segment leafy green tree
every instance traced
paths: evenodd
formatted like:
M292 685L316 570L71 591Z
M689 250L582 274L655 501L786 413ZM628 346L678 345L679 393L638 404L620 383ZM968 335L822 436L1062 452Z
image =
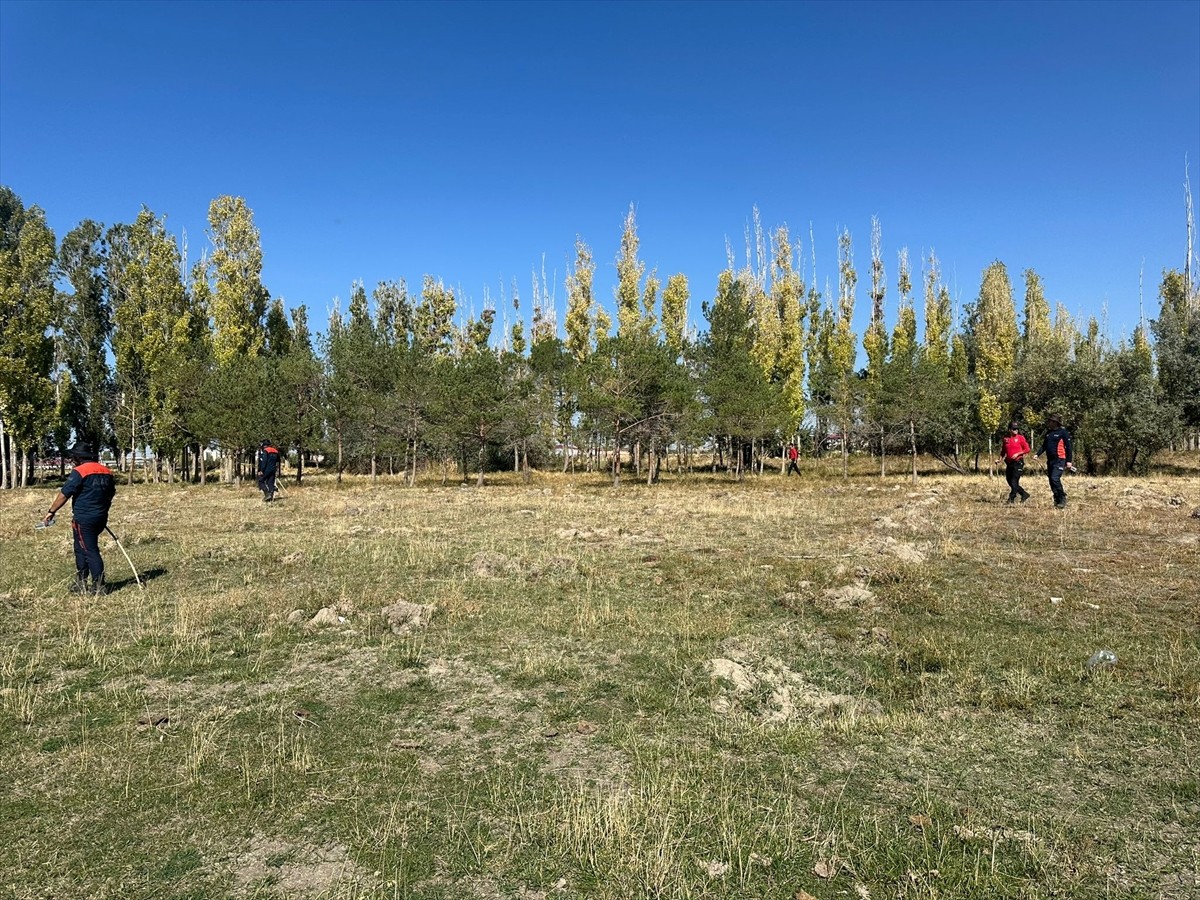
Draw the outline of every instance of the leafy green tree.
M780 322L779 343L776 365L776 376L789 419L785 426L786 437L791 438L796 435L806 411L806 400L804 388L805 372L805 316L808 308L804 305L805 286L800 274L795 271L793 264L793 251L787 226L780 226L774 234L771 280L771 292L775 310Z
M106 408L112 388L112 373L107 360L112 321L105 267L107 260L107 248L102 227L90 219L82 222L64 236L59 252L59 271L71 286L71 292L62 296L62 316L60 324L66 363L73 387L69 416L71 426L77 435L99 446L110 442Z
M0 455L6 462L0 469L0 488L28 484L28 455L52 425L55 415L51 370L54 362L53 343L48 334L55 312L54 266L56 257L54 234L48 226L43 212L38 206L25 207L19 197L7 187L0 187ZM5 457L5 440L11 453Z
M296 449L296 483L302 484L307 452L315 446L320 437L323 382L321 365L315 354L307 321L307 307L302 305L293 310L287 353L277 360L276 395L282 415L277 435L284 445Z
M984 270L977 306L974 327L975 371L979 387L978 416L983 431L986 436L990 473L994 461L993 440L1004 415L1002 397L1016 360L1018 333L1012 287L1004 264L996 260Z
M573 270L568 274L566 284L568 296L568 303L565 324L567 349L577 363L585 362L595 345L593 330L596 307L593 291L595 267L590 248L578 238L575 246L576 256Z
M1200 295L1189 296L1185 276L1177 270L1164 271L1159 291L1161 304L1158 318L1151 325L1156 342L1158 377L1164 403L1175 411L1178 424L1189 429L1200 428Z
M1025 284L1024 319L1020 342L1020 349L1023 354L1050 338L1051 332L1050 313L1041 279L1034 269L1030 268L1024 271Z
M885 270L882 258L880 225L877 217L872 217L871 264L871 316L863 338L863 343L867 358L866 376L864 386L864 413L874 424L879 433L879 446L881 457L881 476L886 473L886 405L884 401L883 372L888 353L888 340L886 328L884 302L886 294Z
M841 426L842 439L843 477L848 477L848 454L855 414L860 398L858 380L855 375L855 335L852 328L857 279L857 274L853 261L852 239L848 230L844 229L839 238L839 292L838 307L826 340L831 384L830 410Z
M202 317L190 303L180 274L181 258L175 238L166 231L165 222L144 206L133 224L115 226L108 231L109 256L108 273L113 302L115 326L113 340L119 398L118 437L136 461L137 450L146 445L154 446L159 458L170 455L182 446L186 434L180 403L182 365L203 328ZM128 480L132 483L135 465L129 465Z
M687 315L687 307L690 295L687 277L680 272L669 277L663 293L661 318L663 335L667 348L677 356L682 354L686 337Z
M214 288L211 312L213 324L213 349L217 364L221 366L233 358L257 354L262 349L264 341L263 321L266 311L269 295L261 280L263 258L259 232L253 222L253 214L243 198L224 195L213 200L208 212L209 234L212 250L209 260Z
M639 240L637 233L635 209L631 203L624 223L619 253L616 262L618 282L614 290L617 308L618 335L628 337L638 332L646 331L653 327L652 309L657 286L656 279L652 276L643 297L642 279L645 272L645 264L638 258Z

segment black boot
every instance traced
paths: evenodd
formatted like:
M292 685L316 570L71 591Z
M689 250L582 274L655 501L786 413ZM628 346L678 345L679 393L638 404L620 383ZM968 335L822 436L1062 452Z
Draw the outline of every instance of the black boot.
M102 574L98 579L93 582L90 593L97 597L106 595L108 592L108 587Z
M87 584L88 572L85 570L77 572L76 579L69 585L68 592L79 594L85 594L90 592Z

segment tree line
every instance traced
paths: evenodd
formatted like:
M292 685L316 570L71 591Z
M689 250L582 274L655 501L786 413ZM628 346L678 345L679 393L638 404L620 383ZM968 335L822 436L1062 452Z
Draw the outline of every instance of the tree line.
M402 280L352 284L346 311L335 307L322 333L312 330L305 305L288 310L263 284L261 238L243 198L220 196L208 208L208 248L191 266L163 218L144 207L131 224L80 223L58 241L39 208L0 186L0 486L27 486L36 460L56 456L75 439L109 449L131 482L139 461L152 480L237 480L263 438L290 452L300 476L315 459L338 472L403 475L410 484L422 473L483 477L487 471L560 466L656 480L664 469L724 468L737 477L758 472L791 441L808 450L870 450L884 472L929 453L956 471L993 459L996 439L1011 418L1035 430L1051 410L1070 424L1087 471L1137 472L1167 446L1194 446L1200 423L1200 301L1189 264L1161 274L1158 317L1114 343L1094 317L1078 322L1061 307L1051 312L1039 274L1024 270L1022 304L1002 261L985 268L977 296L956 311L934 252L914 262L900 249L893 283L887 277L879 221L873 218L866 282L870 312L861 343L852 326L860 281L850 232L839 233L836 284L819 287L786 225L765 231L756 212L743 266L732 255L703 307L703 329L688 327L689 281L680 273L662 280L641 261L633 206L624 220L612 307L594 296L596 261L581 239L565 281L566 307L561 330L544 274L533 279L532 315L526 324L514 285L512 324L501 328L494 306L466 316L453 288L429 275L415 291Z

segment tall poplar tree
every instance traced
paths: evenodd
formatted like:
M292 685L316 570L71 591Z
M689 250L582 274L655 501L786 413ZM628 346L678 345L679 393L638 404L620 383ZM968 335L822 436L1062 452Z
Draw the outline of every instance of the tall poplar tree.
M262 348L264 340L263 320L266 312L269 295L261 280L263 260L259 232L253 221L253 214L243 198L224 195L211 201L208 216L212 251L208 261L213 282L212 318L214 355L218 365L224 364L233 358L257 354Z
M60 325L66 365L70 373L73 387L69 416L71 425L79 438L88 440L98 447L108 442L107 404L112 386L112 374L108 364L108 343L113 328L106 273L107 251L102 226L89 219L82 222L64 236L59 252L59 270L72 289L62 297L62 317Z
M647 329L653 322L652 311L645 311L642 302L642 280L646 265L638 258L639 240L637 233L635 209L631 203L624 222L619 254L616 259L617 281L614 291L617 307L618 335L624 338Z
M978 416L987 441L990 475L994 468L993 440L1004 416L1002 404L1003 393L1016 361L1018 330L1012 287L1004 264L997 260L985 269L975 310L974 334L975 368L979 391Z
M1186 429L1200 428L1200 295L1188 293L1187 279L1184 273L1172 270L1164 272L1159 290L1160 306L1159 316L1151 324L1156 340L1158 376L1165 402L1175 410L1179 425Z
M54 420L54 398L51 371L54 362L53 343L48 333L53 321L55 306L54 269L57 241L38 206L25 207L19 197L7 187L0 187L0 456L4 456L6 441L9 451L0 470L0 488L28 485L28 457Z
M794 438L805 415L806 401L804 388L805 370L805 319L807 308L804 304L805 284L793 265L793 251L787 226L780 226L775 232L772 242L773 248L771 282L771 294L780 323L778 356L776 366L783 405L789 414L785 429L788 440Z
M848 478L848 455L857 399L855 369L855 335L852 328L852 322L855 304L857 273L854 266L852 240L848 229L844 229L839 238L839 289L838 304L829 339L829 356L832 378L832 405L841 427L842 438L843 476Z
M872 303L870 321L862 339L867 358L864 409L879 430L879 444L881 459L881 478L886 472L886 425L883 407L883 369L888 353L888 342L886 329L884 303L886 294L885 269L882 257L880 224L878 218L873 215L871 242L871 282L870 295Z
M566 339L566 348L577 363L585 362L595 345L593 331L595 319L595 302L593 288L595 266L590 248L578 237L575 245L576 255L574 266L567 276L566 285L568 297L565 323Z
M115 325L112 344L117 366L118 409L115 423L120 446L129 448L135 463L137 451L148 445L169 454L182 447L184 432L180 401L184 361L204 327L189 301L180 273L181 258L175 238L166 231L165 222L144 206L132 225L116 225L108 231L109 256L108 269ZM135 467L131 462L127 479L132 483Z

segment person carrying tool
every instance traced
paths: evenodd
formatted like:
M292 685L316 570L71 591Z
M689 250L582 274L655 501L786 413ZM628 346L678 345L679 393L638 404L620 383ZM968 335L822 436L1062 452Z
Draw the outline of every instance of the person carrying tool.
M1064 472L1074 472L1072 443L1070 434L1062 425L1061 419L1058 415L1050 414L1046 420L1048 430L1044 438L1043 445L1036 455L1046 454L1047 476L1054 500L1055 507L1061 509L1067 506L1067 495L1062 486L1061 480Z
M276 490L276 481L279 463L279 451L268 441L263 441L260 446L260 451L258 457L258 485L264 496L264 502L273 501Z
M70 587L71 592L99 596L107 593L104 577L104 562L99 550L98 541L100 533L106 529L110 507L116 491L113 473L98 461L92 446L86 442L79 442L67 452L75 464L42 522L44 526L51 525L57 513L70 497L72 501L72 531L77 577Z
M1021 487L1020 482L1025 466L1025 456L1031 452L1031 448L1022 433L1018 422L1014 421L1009 424L1009 434L1003 440L1003 461L1005 465L1005 477L1010 489L1007 504L1014 504L1019 496L1022 503L1029 499L1030 494Z

